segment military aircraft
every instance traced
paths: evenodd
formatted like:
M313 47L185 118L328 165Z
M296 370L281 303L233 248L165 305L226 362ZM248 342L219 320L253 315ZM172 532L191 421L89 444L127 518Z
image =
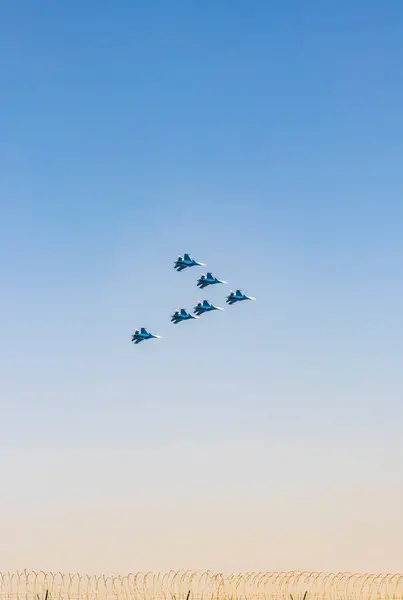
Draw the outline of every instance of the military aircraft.
M171 321L175 324L179 323L180 322L192 319L198 319L199 317L188 313L185 309L181 308L183 309L176 309L172 316L171 317Z
M137 344L145 340L147 340L153 338L157 338L161 339L161 336L157 335L150 334L145 328L141 327L140 332L137 328L132 336L132 340L130 340L136 344Z
M230 305L234 304L234 303L246 300L256 300L256 298L250 297L243 294L241 290L237 289L235 293L231 290L229 294L226 299L226 302Z
M194 308L194 313L198 315L215 310L223 310L223 308L212 305L206 300L202 301L204 302L198 301L195 307Z
M210 285L219 284L226 284L227 282L216 278L210 273L208 271L207 275L202 274L198 280L196 285L201 288L199 289L203 289L206 287Z
M174 268L179 272L187 268L195 266L206 266L205 264L197 261L191 258L190 258L189 254L184 254L182 258L182 256L178 256L178 257L174 263Z

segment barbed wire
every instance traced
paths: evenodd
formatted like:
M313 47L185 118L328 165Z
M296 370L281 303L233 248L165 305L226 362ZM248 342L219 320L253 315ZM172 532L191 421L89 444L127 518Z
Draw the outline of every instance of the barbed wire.
M6 600L159 600L403 600L403 574L379 574L363 573L282 572L225 574L208 571L190 571L182 570L163 573L130 573L124 576L101 576L72 573L23 571L19 572L0 573L0 600Z

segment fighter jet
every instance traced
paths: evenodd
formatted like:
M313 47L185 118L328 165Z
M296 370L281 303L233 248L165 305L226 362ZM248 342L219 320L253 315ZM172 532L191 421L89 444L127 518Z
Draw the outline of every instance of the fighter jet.
M256 300L256 298L250 297L243 294L241 290L237 289L235 293L231 290L229 294L226 299L226 302L230 305L234 304L234 303L246 300Z
M180 322L192 319L198 319L199 317L188 313L185 309L181 308L183 309L176 309L172 316L171 317L171 321L175 324L179 323Z
M137 328L132 336L132 340L130 340L136 344L137 344L145 340L147 340L153 338L157 338L161 339L161 336L157 335L150 334L145 328L141 327L140 332Z
M223 310L223 308L212 305L206 300L202 301L204 302L198 301L195 307L194 308L194 313L198 315L200 315L206 312L210 312L214 310Z
M203 289L206 287L210 285L219 284L225 284L229 282L227 282L216 278L212 275L213 274L208 272L207 275L202 274L198 280L196 285L201 288L199 289Z
M174 268L179 272L187 268L195 266L206 266L205 264L197 261L191 258L190 258L189 254L184 254L184 256L178 256L178 257L174 263Z

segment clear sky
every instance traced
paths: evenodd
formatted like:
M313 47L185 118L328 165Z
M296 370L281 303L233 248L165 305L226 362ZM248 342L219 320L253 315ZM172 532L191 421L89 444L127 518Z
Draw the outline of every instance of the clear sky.
M221 570L400 570L403 527L403 368L403 3L399 0L281 1L212 1L1 0L0 9L0 332L0 443L2 480L0 498L0 562L2 570L24 568L102 572L194 568ZM199 268L176 274L172 260L185 251L207 264L212 273L230 283L201 293L196 286ZM169 321L172 311L206 298L226 309L174 327ZM143 326L164 337L136 346L129 343L133 328ZM238 286L258 300L226 308L225 294Z

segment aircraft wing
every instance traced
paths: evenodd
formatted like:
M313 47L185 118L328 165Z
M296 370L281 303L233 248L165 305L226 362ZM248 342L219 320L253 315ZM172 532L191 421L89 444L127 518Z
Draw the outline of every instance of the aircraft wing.
M176 270L179 272L185 269L186 267L186 265L181 265L177 267L176 266Z
M185 309L181 309L180 314L183 316L187 316L187 313Z

